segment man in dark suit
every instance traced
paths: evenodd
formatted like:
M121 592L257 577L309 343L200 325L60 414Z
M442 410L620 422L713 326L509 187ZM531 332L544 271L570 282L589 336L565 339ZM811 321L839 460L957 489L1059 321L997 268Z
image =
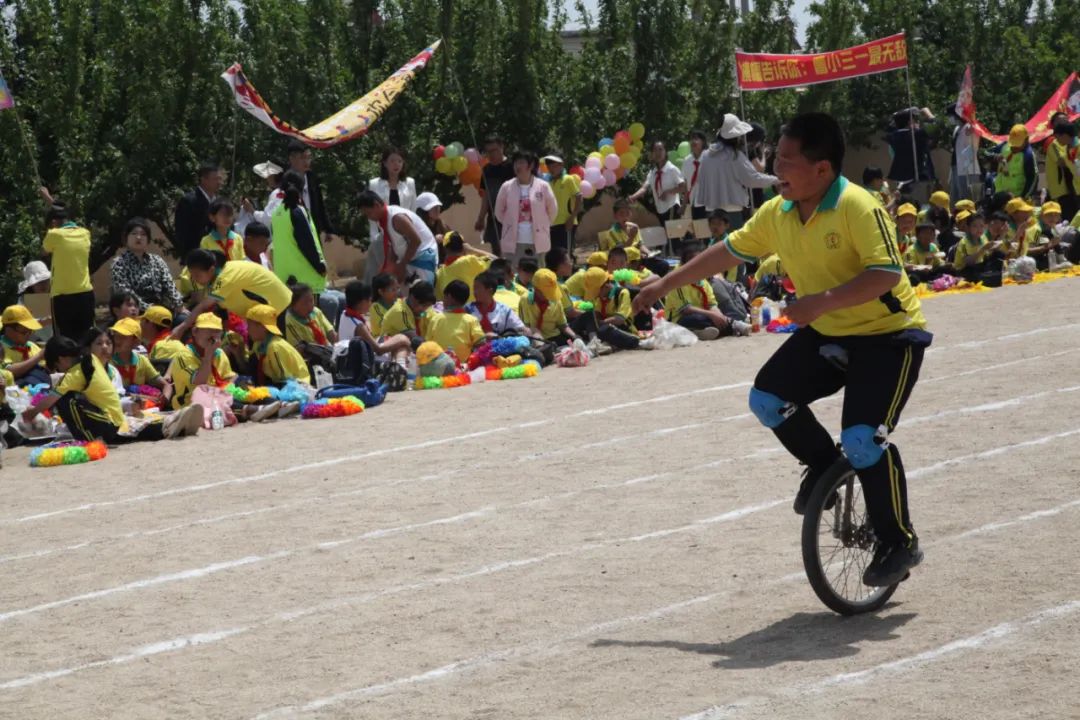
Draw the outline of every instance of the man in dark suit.
M198 172L198 184L193 190L182 196L177 204L174 217L174 235L173 242L174 250L182 262L189 252L199 247L203 237L210 232L209 205L217 195L223 182L222 171L217 162L205 162L200 165Z
M321 240L325 243L329 241L328 235L335 233L333 226L329 219L326 206L318 176L311 170L312 160L312 149L297 139L290 139L288 146L288 159L290 168L303 175L306 181L303 193L303 200L305 207L309 210Z

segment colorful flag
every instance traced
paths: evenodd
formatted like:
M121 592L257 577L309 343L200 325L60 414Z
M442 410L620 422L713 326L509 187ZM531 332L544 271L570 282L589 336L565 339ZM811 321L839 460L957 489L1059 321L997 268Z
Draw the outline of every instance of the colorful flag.
M424 68L440 45L441 41L437 41L400 68L376 88L333 115L310 127L301 130L277 117L255 88L246 78L239 63L234 64L220 76L231 86L237 104L260 121L280 133L300 140L314 147L324 148L359 137L367 133L370 128L396 99L420 69Z
M905 35L901 33L850 48L814 54L773 54L736 52L736 66L738 83L741 90L762 90L786 88L815 84L891 71L907 67L908 61Z
M1050 137L1053 133L1053 128L1049 124L1051 116L1058 112L1066 113L1072 122L1080 118L1080 76L1075 72L1068 76L1064 82L1050 97L1038 112L1024 123L1029 135L1029 142L1034 145ZM1007 139L1007 135L994 135L976 118L970 65L966 70L958 100L958 113L971 124L980 136L995 143L1004 143ZM962 104L966 94L969 99L968 104Z
M1 73L0 76L0 110L11 108L14 106L14 101L10 91Z

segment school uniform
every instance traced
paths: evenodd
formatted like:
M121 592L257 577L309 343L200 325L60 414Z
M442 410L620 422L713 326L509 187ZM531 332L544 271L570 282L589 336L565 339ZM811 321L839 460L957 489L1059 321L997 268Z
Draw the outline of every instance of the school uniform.
M298 346L303 343L326 346L331 344L330 337L333 332L333 326L321 309L316 307L308 316L304 317L298 315L291 310L287 311L285 326L285 338L294 346Z
M464 308L458 308L441 313L435 313L425 328L424 340L435 342L445 350L452 350L459 363L466 363L476 345L486 338L479 320Z
M215 228L202 238L199 248L225 255L226 260L230 261L245 260L245 256L242 237L230 229L223 238Z
M189 343L173 360L167 372L174 384L174 394L171 405L175 411L190 405L191 395L195 388L193 381L202 364L202 352ZM212 360L211 373L205 384L224 388L237 377L224 351L219 348L215 352Z
M95 305L89 270L89 257L91 246L90 231L69 222L57 228L50 229L44 238L43 249L51 258L51 292L54 328L57 335L80 340L93 325Z
M274 334L268 334L267 338L255 346L257 382L262 385L281 385L292 379L309 385L311 381L309 370L302 356L289 342Z

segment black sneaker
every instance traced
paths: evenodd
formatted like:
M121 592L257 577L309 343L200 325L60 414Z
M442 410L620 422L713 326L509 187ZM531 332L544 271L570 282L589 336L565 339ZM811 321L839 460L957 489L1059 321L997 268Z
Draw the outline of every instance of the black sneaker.
M875 587L883 587L892 585L908 578L910 569L918 565L922 562L924 555L918 546L918 541L915 537L908 546L899 543L889 546L879 544L876 548L874 558L866 569L863 576L863 583L868 586Z
M803 476L800 486L793 504L793 510L798 515L804 515L807 504L822 474L813 472L810 467L806 467L803 472ZM825 509L828 510L834 507L837 497L835 492L826 500Z

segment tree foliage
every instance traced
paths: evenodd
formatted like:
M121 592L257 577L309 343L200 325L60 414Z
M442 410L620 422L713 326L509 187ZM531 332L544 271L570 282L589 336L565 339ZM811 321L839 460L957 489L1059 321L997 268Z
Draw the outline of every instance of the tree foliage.
M456 139L470 146L493 132L515 145L556 152L581 162L597 141L636 120L645 123L649 137L677 145L691 128L716 129L725 112L744 113L774 132L783 118L800 109L825 109L838 116L856 142L879 137L891 112L908 103L905 73L893 73L791 91L738 95L733 80L733 50L797 52L791 0L757 0L747 17L736 18L727 0L600 0L594 17L578 4L552 0L147 0L9 0L0 16L0 67L13 92L31 144L27 150L13 111L0 112L0 239L0 292L10 299L23 262L39 255L43 210L33 171L94 231L94 266L111 256L127 218L142 214L171 234L174 202L192 184L199 159L215 158L233 173L225 193L261 199L264 193L249 167L268 158L284 162L284 140L236 108L219 74L237 60L280 116L302 126L317 121L369 90L434 38L445 39L438 56L365 138L316 154L332 216L346 236L364 238L367 226L351 206L351 197L377 170L379 152L391 144L406 150L410 175L448 200L459 199L454 183L435 176L429 148ZM1029 116L1071 71L1080 68L1080 0L816 0L805 35L805 50L830 49L905 30L909 38L913 100L938 112L954 99L965 63L973 63L980 118L996 131ZM560 34L572 16L583 24L581 53L566 51ZM641 182L641 166L622 181L625 190Z

